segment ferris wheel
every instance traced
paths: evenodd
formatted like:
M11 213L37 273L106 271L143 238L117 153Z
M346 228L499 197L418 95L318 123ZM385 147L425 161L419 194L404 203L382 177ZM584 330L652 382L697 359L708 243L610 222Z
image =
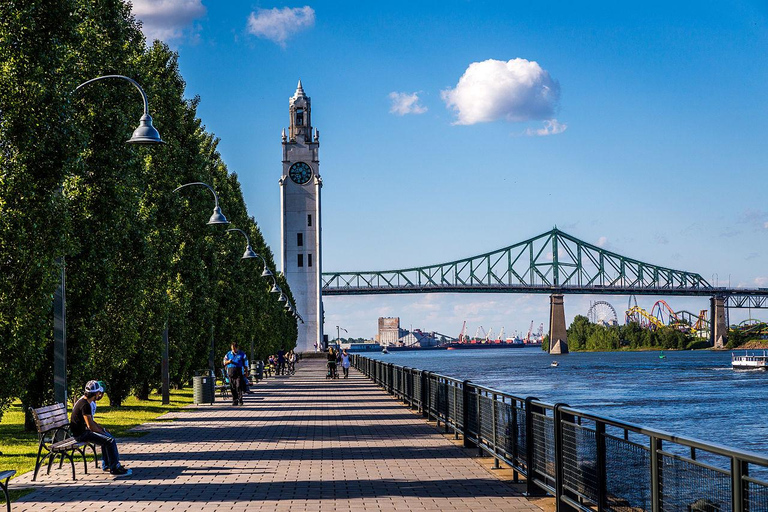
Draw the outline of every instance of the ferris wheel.
M587 314L587 317L591 323L606 325L618 325L618 319L617 314L613 306L609 303L605 301L597 301L593 303L592 302Z

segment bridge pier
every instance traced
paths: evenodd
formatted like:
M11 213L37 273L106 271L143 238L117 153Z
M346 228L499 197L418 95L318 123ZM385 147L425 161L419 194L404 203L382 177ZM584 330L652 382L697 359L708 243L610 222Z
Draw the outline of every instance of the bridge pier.
M555 355L568 354L567 335L564 307L564 299L562 294L550 294L550 317L549 340L549 353Z
M711 337L710 340L714 348L723 349L727 343L728 333L728 329L725 312L724 297L720 296L714 296L710 298L710 308L711 318L710 333Z

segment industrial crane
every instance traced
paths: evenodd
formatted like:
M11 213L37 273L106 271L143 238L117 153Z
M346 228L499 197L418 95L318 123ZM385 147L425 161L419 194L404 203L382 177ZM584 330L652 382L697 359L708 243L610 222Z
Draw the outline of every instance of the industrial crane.
M532 320L528 331L525 339L525 343L528 344L531 342L531 336L533 328L534 322L533 320Z
M464 343L467 341L466 338L466 321L464 321L463 326L460 333L458 341L460 342L458 343Z

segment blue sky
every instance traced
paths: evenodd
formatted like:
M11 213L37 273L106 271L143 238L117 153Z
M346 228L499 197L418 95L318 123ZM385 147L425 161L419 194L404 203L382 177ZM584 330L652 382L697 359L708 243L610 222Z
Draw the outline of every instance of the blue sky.
M323 267L324 271L381 270L438 263L490 251L540 234L556 226L577 237L642 261L695 272L722 286L768 286L768 162L768 58L768 4L764 1L593 3L457 1L429 2L341 2L281 3L199 0L134 0L134 10L149 38L160 37L178 51L188 96L201 95L199 114L207 128L221 138L220 151L231 172L238 173L248 207L274 251L280 251L278 178L281 172L280 131L288 125L288 101L300 78L313 103L313 123L321 132L320 169L323 180ZM435 295L325 298L326 330L333 337L339 324L353 336L372 337L378 316L399 316L403 325L457 335L465 319L472 334L478 324L510 333L548 320L548 298L544 295ZM584 314L595 297L566 296L566 316ZM707 307L708 299L670 299L673 308L695 311ZM628 300L607 298L621 314ZM657 298L641 297L637 301L649 310ZM731 320L747 318L748 312L733 310ZM768 311L751 313L765 321Z

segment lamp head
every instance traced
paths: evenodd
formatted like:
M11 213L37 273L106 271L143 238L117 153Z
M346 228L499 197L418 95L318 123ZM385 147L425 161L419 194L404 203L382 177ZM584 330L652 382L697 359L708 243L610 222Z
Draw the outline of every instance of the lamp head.
M209 225L222 224L229 224L229 222L226 218L222 212L220 207L217 205L214 209L213 213L209 220L207 224Z
M250 245L247 245L247 247L242 257L242 259L253 259L258 257L257 255L252 249Z
M154 127L152 123L152 118L147 114L143 114L140 120L140 124L133 133L131 138L126 142L133 144L151 145L152 144L165 144L160 137L159 133Z
M287 297L281 292L279 297L278 300L280 302L285 302L287 301Z
M265 267L261 275L261 277L269 277L273 276L273 273L266 267Z
M281 291L279 287L275 284L273 284L273 286L270 291L272 293L281 293Z

